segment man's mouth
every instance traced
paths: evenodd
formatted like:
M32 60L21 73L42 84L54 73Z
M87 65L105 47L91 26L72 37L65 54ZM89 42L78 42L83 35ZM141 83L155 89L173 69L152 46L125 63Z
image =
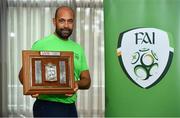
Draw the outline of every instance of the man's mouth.
M71 32L68 30L62 30L62 33L65 34L69 34Z

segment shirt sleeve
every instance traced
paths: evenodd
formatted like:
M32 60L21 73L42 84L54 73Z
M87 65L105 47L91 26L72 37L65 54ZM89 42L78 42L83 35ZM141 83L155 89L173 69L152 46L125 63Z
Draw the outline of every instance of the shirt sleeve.
M31 48L31 50L38 50L37 42L39 42L37 41L35 42L34 42Z
M86 59L85 54L82 48L81 53L81 63L80 74L82 71L89 70L88 65Z

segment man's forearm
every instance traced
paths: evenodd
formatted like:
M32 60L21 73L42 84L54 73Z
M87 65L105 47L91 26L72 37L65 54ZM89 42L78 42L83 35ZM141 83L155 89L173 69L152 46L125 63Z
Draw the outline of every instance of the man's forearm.
M90 80L86 78L82 78L79 82L78 80L78 89L89 89L91 82Z
M76 82L78 83L78 88L81 89L89 89L89 88L91 84L91 80L89 72L89 70L88 70L81 72L80 77L80 81Z
M19 73L19 79L22 85L23 83L23 72L22 67Z

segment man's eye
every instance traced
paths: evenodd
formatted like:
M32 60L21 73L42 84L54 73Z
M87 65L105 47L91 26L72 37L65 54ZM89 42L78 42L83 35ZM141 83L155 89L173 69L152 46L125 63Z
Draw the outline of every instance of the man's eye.
M73 23L73 20L68 20L69 23Z
M66 21L62 19L59 19L60 24L61 23L64 23Z

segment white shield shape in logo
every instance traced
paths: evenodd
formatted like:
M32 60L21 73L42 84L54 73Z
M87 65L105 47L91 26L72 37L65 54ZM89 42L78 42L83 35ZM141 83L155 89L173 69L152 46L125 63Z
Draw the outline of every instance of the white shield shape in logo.
M122 68L124 72L125 72L129 79L131 79L134 83L143 88L149 88L156 84L164 77L168 70L171 64L174 50L171 46L170 48L169 36L168 33L162 30L155 28L135 28L137 29L133 29L120 33L118 44L117 52L119 61Z

